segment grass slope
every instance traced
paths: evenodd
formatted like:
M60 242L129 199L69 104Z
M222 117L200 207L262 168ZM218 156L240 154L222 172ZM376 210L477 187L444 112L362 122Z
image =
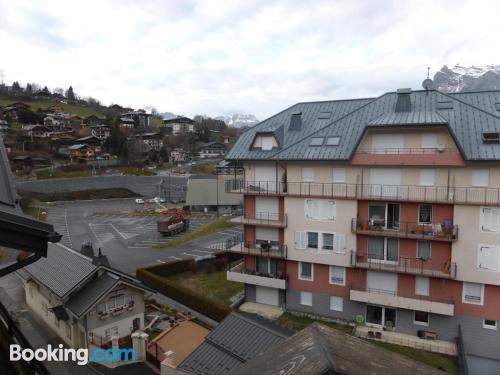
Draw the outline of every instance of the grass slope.
M10 104L17 102L22 102L30 106L31 110L35 111L40 108L45 109L50 106L55 105L61 106L65 112L72 113L76 114L80 116L88 116L93 114L104 118L104 114L100 112L93 108L69 104L65 104L50 100L46 100L34 101L24 100L0 99L0 106L7 106Z

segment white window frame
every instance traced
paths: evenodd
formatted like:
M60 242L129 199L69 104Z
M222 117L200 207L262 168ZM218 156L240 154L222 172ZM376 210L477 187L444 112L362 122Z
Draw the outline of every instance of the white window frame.
M333 232L309 231L295 231L294 236L294 245L296 250L316 251L320 253L327 254L346 254L346 235ZM308 233L318 233L318 248L312 248L308 247ZM333 250L323 248L323 234L329 234L333 235Z
M332 182L335 183L345 183L346 181L346 168L333 168L332 173Z
M480 231L483 233L500 233L500 208L490 207L480 207ZM498 211L498 219L497 217L498 223L496 229L484 229L485 225L485 216L484 211L487 210Z
M302 182L314 182L315 173L314 172L314 168L312 167L303 167L301 172L302 176Z
M484 305L484 284L477 283L473 283L463 282L462 295L462 303L468 304L479 305ZM481 286L481 292L480 301L478 302L470 301L466 300L465 295L466 297L466 285L469 284L477 284Z
M298 279L301 280L305 281L309 281L313 282L314 280L314 263L310 262L299 262L298 273ZM304 278L302 275L302 265L303 263L307 263L311 264L311 277L309 278Z
M424 296L429 296L430 292L430 279L429 277L421 276L415 276L415 295ZM418 293L417 282L417 280L421 280L426 282L427 283L426 287L427 287L425 292L423 293Z
M419 255L419 243L424 242L430 243L429 244L429 256L425 261L431 260L432 258L432 241L426 240L417 240L416 243L416 258L418 259L422 259Z
M313 297L312 292L304 291L300 291L299 299L299 303L302 305L307 306L312 306L313 304ZM310 299L310 303L305 303L304 298L302 298L306 296L308 296L308 299Z
M329 309L332 311L336 311L343 312L343 297L337 296L330 296L330 304ZM340 302L340 307L338 308L335 307L335 303L331 303L336 300L338 302Z
M400 256L400 243L399 238L387 237L382 237L370 236L367 240L367 256L368 262L376 263L389 264L398 264ZM384 245L383 254L383 259L370 258L369 245L369 238L382 238L383 240L383 247ZM388 241L391 240L397 240L398 246L398 253L397 260L388 260Z
M416 325L425 326L429 326L430 320L430 313L428 312L422 311L425 313L427 313L427 322L416 321L415 315L417 311L415 310L413 310L413 323Z
M332 285L345 286L346 284L346 267L340 266L331 266L330 264L329 269L329 283ZM332 281L332 276L333 272L332 272L334 268L341 269L343 273L342 278L342 282L336 282Z
M471 172L471 186L474 187L489 187L490 173L489 169L473 169ZM482 182L484 178L486 179L486 183Z
M491 330L497 330L498 328L498 321L490 319L484 319L483 322L483 328ZM486 324L486 320L490 320L495 322L495 323L494 327L493 325Z
M336 200L311 199L304 199L304 216L307 221L335 222L336 217ZM322 217L315 217L315 211L320 214L322 213L320 208L325 205L333 208L331 214L329 209L327 214L332 216Z

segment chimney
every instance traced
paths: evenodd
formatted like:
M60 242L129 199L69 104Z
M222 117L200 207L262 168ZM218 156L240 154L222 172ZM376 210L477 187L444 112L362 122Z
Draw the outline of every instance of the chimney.
M395 107L395 112L410 112L412 111L410 93L412 92L411 88L402 88L397 90L397 99Z

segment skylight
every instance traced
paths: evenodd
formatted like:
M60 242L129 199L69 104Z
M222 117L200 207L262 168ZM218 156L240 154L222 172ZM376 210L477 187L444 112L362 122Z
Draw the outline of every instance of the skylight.
M340 137L338 136L329 136L326 141L326 145L331 146L338 146L340 142Z
M330 119L331 115L331 112L329 111L321 111L320 113L319 111L318 119Z
M314 137L311 139L310 146L319 146L323 145L324 139L323 137Z
M495 109L498 111L500 111L500 102L496 102L498 103L495 103Z
M439 101L437 104L437 109L442 109L440 110L447 109L453 109L453 102L451 101Z
M482 138L484 143L500 143L500 133L498 132L483 132L482 134Z

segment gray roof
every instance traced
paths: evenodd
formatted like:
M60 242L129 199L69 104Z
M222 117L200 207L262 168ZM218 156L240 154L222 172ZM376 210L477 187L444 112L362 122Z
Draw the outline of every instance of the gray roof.
M465 160L500 160L500 144L485 144L482 140L482 132L500 132L500 113L497 109L500 102L500 92L482 92L462 94L447 94L432 90L430 91L413 91L408 94L411 101L411 112L395 112L398 93L390 92L374 99L315 103L299 103L258 124L244 133L226 156L228 160L350 160L367 127L372 126L396 126L401 125L446 126ZM272 131L280 141L280 148L268 151L250 148L257 132ZM312 136L317 137L337 136L341 137L339 146L309 146ZM301 110L303 125L300 131L289 131L291 115ZM327 108L331 108L332 114L329 120L324 119ZM278 134L279 127L283 127L284 136Z
M29 266L25 267L25 271L29 273L31 277L45 286L61 298L65 296L95 271L98 268L92 264L92 260L71 249L65 247L61 245L49 245L47 258L43 258Z
M226 374L240 365L253 358L259 354L267 351L285 340L292 333L272 323L261 318L239 313L232 313L223 321L206 337L204 342L179 365L178 368L187 372L196 374L211 375Z
M398 374L431 375L443 375L443 372L427 365L391 351L379 347L374 344L353 336L317 323L314 323L280 344L264 352L246 364L239 367L232 373L240 375L271 375L285 373L289 375L302 374L314 375L331 374L362 375L368 374L375 375Z
M78 317L82 316L101 298L117 285L120 281L119 277L108 272L106 272L98 278L94 279L88 283L66 302L66 307L74 313Z

